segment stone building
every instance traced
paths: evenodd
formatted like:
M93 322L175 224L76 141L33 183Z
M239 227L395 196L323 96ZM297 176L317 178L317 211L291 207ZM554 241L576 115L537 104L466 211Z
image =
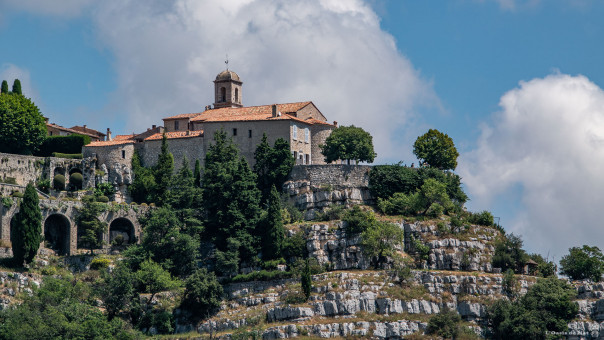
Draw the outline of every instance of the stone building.
M224 130L238 147L241 155L245 157L250 164L254 164L254 152L263 135L267 135L269 143L273 145L276 139L282 138L288 141L297 164L325 164L319 145L323 144L336 125L328 122L326 118L311 101L246 107L242 103L242 81L236 73L228 69L218 74L214 82L214 94L215 98L213 106L208 106L201 112L174 115L163 119L164 127L153 127L140 134L111 137L109 133L106 141L93 142L83 148L84 157L96 157L98 166L105 164L107 168L129 166L134 149L138 151L145 166L154 165L160 151L162 138L165 133L170 151L174 154L175 166L177 169L186 155L192 168L197 159L202 163L217 131Z

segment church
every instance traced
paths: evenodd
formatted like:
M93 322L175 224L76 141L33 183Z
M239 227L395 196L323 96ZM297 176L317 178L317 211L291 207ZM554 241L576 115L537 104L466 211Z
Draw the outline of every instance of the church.
M98 168L105 168L109 171L121 171L131 165L131 159L136 149L140 155L145 166L154 165L160 152L163 135L166 134L169 150L174 156L175 167L179 168L185 155L192 167L197 159L203 166L205 155L217 131L225 131L237 146L250 165L254 164L254 151L265 133L271 147L278 138L282 138L289 142L292 155L296 160L296 164L326 164L320 148L337 124L328 122L326 118L311 101L245 107L243 103L242 82L238 74L227 69L216 76L214 83L214 104L206 106L203 112L179 114L163 118L163 126L154 125L140 134L111 136L109 129L105 141L94 141L83 147L83 157L96 157Z

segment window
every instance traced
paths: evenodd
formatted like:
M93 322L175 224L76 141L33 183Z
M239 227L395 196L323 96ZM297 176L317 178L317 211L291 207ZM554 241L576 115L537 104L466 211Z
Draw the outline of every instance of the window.
M126 157L126 155L125 150L123 150L121 151L122 155L122 159L125 159Z
M179 130L179 121L177 120L175 121L174 122L174 130L177 131Z
M305 143L309 143L310 135L310 133L309 128L305 128L304 130L305 136Z
M252 130L248 130L248 137L251 138L252 138Z
M294 155L294 159L297 159L297 155L298 155L297 151L294 151L293 153Z
M306 154L305 157L306 158L305 162L306 164L310 164L310 155L308 154Z
M237 136L237 128L233 128L233 136Z
M299 153L300 164L304 164L304 155L302 150L300 150Z
M226 102L226 89L227 88L223 87L219 90L221 91L220 98L220 102Z
M293 140L297 140L297 126L295 125L293 125Z
M235 102L238 103L239 101L239 91L236 87L235 92Z

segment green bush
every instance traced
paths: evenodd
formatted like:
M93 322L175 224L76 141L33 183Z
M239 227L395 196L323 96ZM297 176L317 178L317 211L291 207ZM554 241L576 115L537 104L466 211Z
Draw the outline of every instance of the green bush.
M90 269L93 270L98 270L106 268L108 268L110 261L110 259L97 257L92 260L90 264Z
M71 135L69 136L50 136L45 139L36 155L38 156L49 157L54 153L73 154L79 154L82 150L82 146L89 144L91 140L90 136L78 135ZM61 156L52 156L55 157L63 157Z
M51 184L49 179L40 179L37 183L37 187L39 191L46 193L47 195L50 191Z
M83 157L84 156L80 153L72 154L61 153L53 152L51 156L54 157L58 158L75 159L82 159Z
M6 208L10 208L12 206L14 202L13 201L10 197L2 197L1 201L3 206Z
M97 185L94 191L94 192L96 196L111 196L115 194L115 189L113 185L109 183L102 183Z
M24 194L18 191L14 191L11 195L12 197L19 198L23 198L24 196Z
M441 204L437 203L432 203L426 212L426 214L427 216L435 218L440 216L442 215L444 211L444 207Z
M282 279L290 278L294 275L290 272L285 272L276 270L272 271L260 270L262 271L257 271L246 274L241 274L237 275L231 279L231 282L239 282L260 281L268 281Z
M318 221L326 221L337 220L341 219L343 215L345 210L345 205L333 204L324 209L323 212L318 212L315 216L315 220Z
M483 211L478 213L474 213L469 216L469 223L485 226L493 226L494 222L494 218L492 214L488 211Z
M353 208L346 211L343 215L342 219L346 224L346 232L349 234L358 234L363 232L373 225L376 221L375 215L371 210L366 211L362 210L359 206L354 206Z
M75 190L79 190L82 189L83 179L83 177L81 173L78 173L76 172L70 175L70 183L71 187Z
M410 194L408 195L400 192L398 193L394 193L393 196L387 199L378 198L378 209L385 214L390 215L403 215L407 216L414 215L418 212L419 194L417 193Z
M289 261L295 258L302 258L306 256L307 249L306 246L306 240L304 236L304 231L300 231L290 236L285 238L283 243L282 252L284 257Z
M5 177L2 181L3 183L12 184L17 184L16 179L17 178L11 177Z
M98 196L97 198L96 196L96 201L99 202L103 203L107 203L109 202L109 198L106 196Z
M95 200L95 196L91 195L85 195L81 198L82 202L94 202Z
M66 180L64 175L58 174L54 176L53 181L53 188L58 191L60 191L65 190L65 186Z
M458 337L459 333L459 329L461 321L461 317L456 311L452 311L445 307L439 313L435 315L430 318L426 332L427 334L440 336L446 339L454 339Z

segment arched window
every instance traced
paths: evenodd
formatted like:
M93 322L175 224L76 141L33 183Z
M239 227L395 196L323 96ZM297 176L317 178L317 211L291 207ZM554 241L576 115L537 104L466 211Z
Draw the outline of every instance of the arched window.
M238 103L239 101L239 92L237 88L235 90L235 102Z
M223 87L220 89L221 93L221 102L226 102L226 89L227 88Z

